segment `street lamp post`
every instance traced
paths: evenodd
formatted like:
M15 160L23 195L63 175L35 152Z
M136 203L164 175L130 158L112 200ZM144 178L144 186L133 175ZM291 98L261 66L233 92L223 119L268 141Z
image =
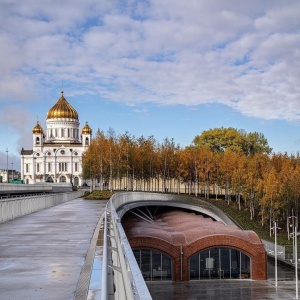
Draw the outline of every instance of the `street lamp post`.
M297 225L295 225L295 273L296 289L296 299L298 299L298 274L297 259L297 236L298 234L297 229Z
M14 180L14 175L13 162L12 163L12 180Z
M275 259L275 285L277 289L277 272L278 274L277 269L277 255L282 253L283 252L279 253L277 251L277 229L282 229L278 227L277 228L277 224L278 223L274 222L274 227L270 229L273 230L274 230L275 238L275 249L274 253Z
M9 177L8 170L8 147L6 151L7 155L7 183L9 182L9 178L8 177Z
M297 257L297 236L299 233L297 231L297 218L296 216L292 216L288 218L291 219L292 219L293 229L293 233L290 235L293 237L294 245L294 251L295 269L295 273L296 291L296 298L294 299L298 299L298 274Z

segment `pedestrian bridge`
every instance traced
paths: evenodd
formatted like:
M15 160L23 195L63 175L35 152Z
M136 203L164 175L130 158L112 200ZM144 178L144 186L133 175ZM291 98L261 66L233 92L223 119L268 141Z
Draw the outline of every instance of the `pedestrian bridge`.
M206 215L222 225L233 228L238 228L228 217L219 210L205 202L196 204L191 202L191 198L176 195L134 192L116 194L108 201L89 201L78 198L79 194L74 193L72 197L65 198L61 195L64 200L59 203L52 201L49 205L30 211L26 210L24 217L17 213L7 221L3 221L4 207L13 207L13 205L2 204L4 200L0 200L2 219L0 223L0 270L1 274L0 289L0 299L86 299L90 300L103 299L152 299L154 294L160 291L169 293L167 288L172 282L164 281L162 286L153 281L146 283L121 222L122 218L131 215L152 226L153 211L160 207L170 207L189 212L193 211L198 215ZM276 289L274 296L283 295L285 299L293 298L293 293L289 294ZM254 285L249 285L247 280L240 286L244 288L248 285L251 291ZM201 281L191 281L190 289L196 284ZM27 207L33 208L34 204L28 204L27 198ZM230 285L227 280L225 287ZM174 281L171 289L175 288ZM187 291L187 284L183 289ZM155 299L160 299L161 294Z

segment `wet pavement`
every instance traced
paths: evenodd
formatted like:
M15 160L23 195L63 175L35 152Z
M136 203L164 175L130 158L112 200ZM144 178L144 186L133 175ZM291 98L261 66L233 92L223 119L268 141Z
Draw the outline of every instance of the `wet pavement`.
M106 201L92 201L77 199L12 220L0 224L0 300L12 300L27 299L31 300L40 299L62 300L73 299L79 279L94 232L100 217L104 211Z
M78 285L90 251L91 240L100 217L104 211L106 201L89 201L81 199L77 199L72 201L6 222L0 224L0 300L33 300L37 299L62 300L74 299ZM265 299L295 299L295 271L278 266L278 288L275 287L275 280L274 263L268 262L268 281L233 280L192 281L183 283L165 282L146 282L149 290L154 300L192 300L207 299L219 300L224 299L229 300L252 299L258 300ZM97 245L94 250L92 261L91 279L86 291L88 300L100 299L100 287L102 265L101 264L102 247Z
M199 281L193 281L181 283L167 282L146 282L153 300L201 300L220 300L224 299L228 300L255 299L255 300L270 299L296 299L295 278L295 272L284 267L278 266L278 274L277 289L275 283L275 268L274 263L268 261L268 280L264 281L238 280L221 280Z

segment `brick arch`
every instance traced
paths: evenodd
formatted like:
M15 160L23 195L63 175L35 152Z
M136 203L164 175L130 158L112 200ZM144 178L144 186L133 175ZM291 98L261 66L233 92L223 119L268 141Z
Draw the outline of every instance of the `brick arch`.
M132 249L140 248L144 248L148 249L157 250L171 257L172 261L173 269L172 280L176 281L180 281L181 277L180 260L181 262L181 251L180 246L174 246L167 242L163 240L157 238L151 237L130 237L129 242Z
M224 247L238 250L249 256L251 258L252 272L252 280L267 280L267 257L263 243L255 244L236 236L216 235L212 236L202 238L194 242L187 246L183 248L184 254L184 262L183 269L186 271L185 276L186 280L189 280L189 261L190 257L199 252L209 248Z
M204 250L208 248L217 247L228 247L236 249L243 252L252 258L257 255L257 250L261 249L264 253L265 251L263 244L254 244L246 240L236 236L230 235L213 235L211 236L207 236L197 240L187 246L189 247L186 248L187 254L185 254L189 257L200 251Z
M253 280L267 280L267 256L263 244L254 244L239 237L224 235L216 235L199 239L188 245L183 245L182 250L183 254L181 258L181 246L175 246L161 239L150 237L130 237L129 242L132 248L144 248L161 251L163 253L171 257L173 265L173 275L172 277L174 281L181 281L181 259L183 268L182 279L187 282L190 278L189 265L189 259L195 254L208 248L223 247L234 249L238 250L251 257L252 275Z
M139 248L147 248L155 250L158 250L174 259L176 259L179 254L180 256L180 252L178 250L179 247L174 246L167 242L163 240L157 238L151 237L130 237L129 242L131 246L132 249Z

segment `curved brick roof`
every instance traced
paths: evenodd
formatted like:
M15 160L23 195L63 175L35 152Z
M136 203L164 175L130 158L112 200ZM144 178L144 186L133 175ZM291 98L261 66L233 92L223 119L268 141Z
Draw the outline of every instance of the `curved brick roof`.
M256 244L261 244L261 241L255 232L242 230L234 226L228 226L223 224L222 222L216 221L209 217L204 217L191 212L176 210L174 210L154 216L152 224L132 214L127 214L123 217L122 222L123 227L129 240L132 238L143 237L149 237L159 239L171 244L174 246L185 246L207 237L220 236L233 236L241 239L249 243Z

